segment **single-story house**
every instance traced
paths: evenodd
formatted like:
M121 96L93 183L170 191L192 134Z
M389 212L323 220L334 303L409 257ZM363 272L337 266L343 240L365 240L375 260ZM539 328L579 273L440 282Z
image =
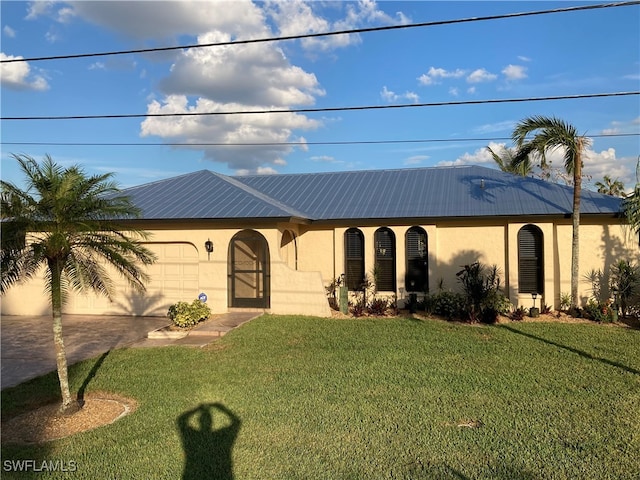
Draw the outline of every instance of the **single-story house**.
M561 294L570 292L572 188L529 177L521 177L478 165L428 168L250 176L228 176L205 170L125 189L143 214L135 224L151 233L147 246L157 254L159 261L148 269L151 279L145 294L138 294L119 281L114 302L92 294L72 295L64 310L69 313L90 314L164 315L169 305L179 300L191 301L203 293L214 313L237 308L253 308L271 312L328 316L330 312L324 287L342 276L351 291L359 289L366 274L375 281L379 294L396 295L401 305L410 292L435 292L441 288L457 290L456 272L464 265L475 261L498 266L506 292L514 305L532 306L532 293L537 293L537 305L559 306ZM583 303L589 298L591 284L583 279L592 269L606 271L621 258L639 260L638 240L630 236L619 215L621 199L583 189L581 205L580 249L580 296ZM42 282L34 279L7 292L2 301L3 314L44 314L50 310Z

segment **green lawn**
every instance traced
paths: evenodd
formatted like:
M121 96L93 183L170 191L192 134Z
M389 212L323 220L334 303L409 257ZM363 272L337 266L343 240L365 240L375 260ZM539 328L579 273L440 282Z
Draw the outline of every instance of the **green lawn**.
M231 465L235 479L367 479L376 478L513 479L575 479L640 478L640 330L594 324L516 323L494 326L476 326L407 319L334 320L288 316L266 316L242 326L204 350L176 347L112 351L97 366L98 358L73 366L69 374L76 392L94 369L87 391L107 390L135 398L141 404L135 413L109 426L37 447L2 445L3 478L169 479L188 478L215 478L206 472L218 468L219 478L228 478ZM36 395L54 395L57 387L54 374L2 392L2 415L7 415ZM73 473L14 475L6 471L6 461L18 459L75 461L78 469ZM212 415L215 432L198 432L192 418L190 434L179 419L203 403Z

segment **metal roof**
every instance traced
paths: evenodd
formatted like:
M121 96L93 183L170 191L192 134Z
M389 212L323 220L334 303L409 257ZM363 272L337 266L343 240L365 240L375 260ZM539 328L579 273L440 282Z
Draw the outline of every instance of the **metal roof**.
M477 166L450 167L297 174L265 175L230 177L205 170L125 190L143 211L143 218L164 219L190 219L273 218L296 217L312 220L346 220L369 219L514 216L527 215L567 215L572 213L572 187L560 185L529 177L521 177L490 168ZM581 214L615 214L620 211L621 199L582 189Z
M201 171L126 189L125 193L129 195L135 205L142 210L142 219L225 219L248 218L287 218L304 216L298 211L270 198L233 178L209 171Z

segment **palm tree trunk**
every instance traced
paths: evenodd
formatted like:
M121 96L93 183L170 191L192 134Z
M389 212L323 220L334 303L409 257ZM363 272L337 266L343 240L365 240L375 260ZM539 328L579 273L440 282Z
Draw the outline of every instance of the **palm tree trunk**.
M68 371L66 355L62 332L62 298L61 281L62 269L59 260L55 259L49 261L49 267L51 275L51 293L53 324L53 331L57 368L61 392L62 402L60 409L60 413L71 413L74 409L71 397L68 379Z
M578 292L579 270L579 236L580 214L580 201L582 173L582 143L581 138L578 138L578 145L573 171L574 175L573 206L572 242L571 273L571 290L572 306L578 307Z

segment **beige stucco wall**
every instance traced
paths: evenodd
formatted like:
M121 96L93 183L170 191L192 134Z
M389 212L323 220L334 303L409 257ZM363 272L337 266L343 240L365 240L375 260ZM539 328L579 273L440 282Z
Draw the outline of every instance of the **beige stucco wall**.
M532 303L531 296L519 294L517 237L519 229L530 223L538 226L543 233L544 253L544 296L536 302L558 307L561 293L570 292L571 219L501 218L474 221L472 226L465 220L384 223L372 221L337 225L302 225L290 223L255 225L253 229L263 235L269 245L271 280L271 312L325 316L330 315L324 287L344 272L344 233L348 228L358 227L365 237L365 272L371 275L374 265L374 233L381 226L389 227L396 236L396 269L397 291L382 293L397 294L401 304L405 294L405 234L411 226L421 226L428 234L429 286L432 293L440 287L457 290L456 274L463 265L478 260L485 264L498 266L507 293L514 304L529 307ZM208 304L215 313L228 311L228 248L232 237L250 225L190 222L182 224L145 226L152 234L149 247L161 253L162 273L152 266L151 275L164 277L165 283L152 282L146 295L137 295L119 281L114 302L92 295L72 295L65 310L70 313L164 315L169 304L179 300L190 301L203 292L208 296ZM608 272L611 265L619 259L640 260L637 238L628 238L627 232L615 218L583 217L580 232L580 296L583 303L590 296L590 285L583 277L593 269ZM26 284L12 289L2 299L2 314L44 314L50 311L42 280L34 279ZM209 238L214 244L214 250L209 256L203 246Z
M208 225L204 223L191 223L146 229L152 234L147 246L159 255L159 260L165 273L163 282L159 283L158 265L151 266L147 272L153 277L144 296L136 293L113 274L116 294L111 301L91 293L70 295L65 307L67 313L84 314L165 315L169 305L177 301L192 301L201 293L208 295L207 303L215 314L228 311L229 300L228 295L227 263L228 247L232 237L237 233L244 230L243 226ZM325 316L330 315L320 272L300 269L295 270L295 247L281 248L282 236L285 228L296 235L298 227L294 225L271 226L253 229L265 237L269 247L270 259L270 312L283 314L292 313ZM1 307L3 315L38 315L50 313L50 308L43 281L40 276L13 288L3 296ZM214 243L214 250L210 255L205 251L204 244L209 239ZM180 255L182 259L166 257L173 255ZM175 288L166 288L167 283Z
M464 265L478 260L487 265L497 264L505 291L514 305L532 306L531 295L518 293L518 230L529 223L538 226L543 234L544 256L544 294L535 301L537 306L546 304L558 309L560 302L560 294L570 292L571 232L571 219L506 218L475 220L472 227L467 220L451 220L432 223L391 224L358 222L352 224L316 230L306 226L300 241L300 265L306 269L320 271L325 286L344 272L344 234L348 228L359 228L364 235L365 247L365 272L371 276L374 265L374 235L376 230L382 226L390 228L396 236L396 264L397 294L400 301L406 297L404 281L406 271L405 256L405 234L412 225L422 227L428 234L429 281L430 292L436 292L440 286L454 291L458 289L456 274ZM584 278L592 269L607 272L615 261L623 258L640 263L640 252L636 237L629 238L628 230L620 224L619 220L611 217L583 217L580 232L580 272L579 293L581 303L585 303L591 294L591 284Z

